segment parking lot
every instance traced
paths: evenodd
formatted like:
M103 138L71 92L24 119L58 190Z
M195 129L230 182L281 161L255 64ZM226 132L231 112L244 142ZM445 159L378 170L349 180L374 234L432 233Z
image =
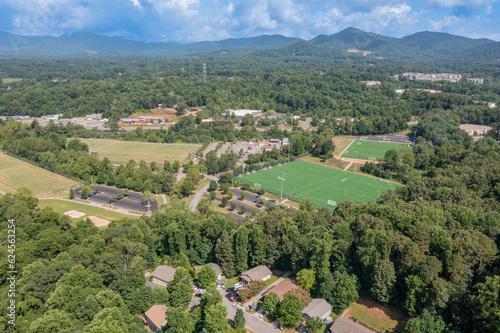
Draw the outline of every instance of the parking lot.
M149 211L154 212L158 211L158 204L154 199L151 203L149 209L146 204L142 203L142 193L138 192L129 191L129 195L119 200L117 199L113 205L120 208L145 213ZM93 194L88 197L88 200L101 204L108 205L112 205L110 201L110 195L117 195L120 193L124 193L124 190L118 189L117 188L99 185L99 191L97 194ZM82 199L81 194L81 188L75 189L75 199Z

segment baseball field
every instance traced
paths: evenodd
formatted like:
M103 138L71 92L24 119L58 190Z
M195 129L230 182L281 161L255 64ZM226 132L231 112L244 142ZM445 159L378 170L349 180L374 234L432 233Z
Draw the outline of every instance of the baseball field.
M391 189L394 190L402 185L397 184L383 180L304 161L299 160L269 169L255 172L248 175L244 175L238 178L241 182L248 182L251 186L258 187L263 187L266 191L280 196L282 183L283 185L283 197L298 202L305 198L309 198L318 206L334 209L338 203L345 201L350 201L354 202L359 201L366 202L375 201L381 195Z
M182 144L167 144L111 140L99 139L81 139L81 141L86 143L89 147L90 151L94 151L98 153L101 158L107 157L113 164L127 164L131 159L137 162L143 160L148 163L154 161L163 164L166 159L171 162L178 160L182 163L192 154L199 149L200 145Z
M34 195L66 189L70 186L78 186L80 183L65 177L36 166L24 161L2 153L0 153L0 169L1 173L0 180L0 191L14 193L19 187L25 187L31 190Z
M374 141L362 140L356 140L339 156L342 158L355 158L363 160L368 160L373 161L380 157L384 157L386 152L391 149L400 150L404 148L408 148L410 146L407 144L391 142Z

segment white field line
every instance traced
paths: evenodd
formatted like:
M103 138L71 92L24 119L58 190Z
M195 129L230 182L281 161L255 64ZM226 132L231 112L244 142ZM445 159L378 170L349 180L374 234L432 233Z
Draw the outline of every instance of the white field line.
M91 152L96 152L103 149L116 144L118 142L115 142L106 146L104 146L98 149L90 151Z
M349 148L353 143L354 142L357 140L355 139L352 141L351 142L342 152L339 156L339 157L342 156L345 151L349 149Z

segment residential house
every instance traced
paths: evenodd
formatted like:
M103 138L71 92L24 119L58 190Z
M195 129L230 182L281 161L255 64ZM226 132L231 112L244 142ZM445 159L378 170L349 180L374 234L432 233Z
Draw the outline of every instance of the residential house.
M338 317L333 324L329 330L333 333L373 333L375 332L353 321L343 317Z
M176 271L173 267L166 265L160 265L153 271L152 276L152 282L158 284L165 286L168 286L173 280Z
M161 328L167 324L166 314L167 306L162 304L160 305L153 305L150 309L146 311L145 315L145 319L148 327L151 332L157 332L161 330Z
M272 273L268 267L261 265L259 265L247 271L242 273L242 282L245 284L250 284L251 282L258 281L265 281L271 278Z
M333 307L324 299L320 298L316 298L311 301L302 311L303 316L307 320L316 317L320 318L323 321L327 320L330 316L331 311Z

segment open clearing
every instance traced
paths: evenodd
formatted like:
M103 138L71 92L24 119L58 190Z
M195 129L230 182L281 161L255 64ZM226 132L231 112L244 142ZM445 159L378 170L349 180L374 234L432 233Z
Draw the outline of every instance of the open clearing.
M142 142L122 141L99 139L79 139L88 145L90 151L96 151L101 158L107 157L113 164L125 164L132 160L138 162L142 160L148 163L153 161L157 163L163 164L165 160L172 162L178 160L182 163L192 154L199 149L200 145L151 143Z
M354 202L359 201L365 202L374 201L381 195L391 189L395 189L401 186L397 184L379 179L337 169L309 162L300 160L247 175L239 177L240 181L247 182L252 186L259 184L268 192L279 195L281 190L281 180L277 177L283 177L283 196L291 200L298 202L305 198L309 198L318 206L325 207L333 209L339 203L345 201L350 201Z
M104 219L113 220L120 219L125 217L132 218L138 218L139 216L134 215L130 215L102 208L84 204L73 201L69 201L54 199L41 199L39 203L38 207L42 209L46 207L50 207L56 212L60 214L65 213L69 211L75 211L83 214L84 215L77 218L70 215L71 219L77 220L91 216L99 217Z
M0 168L1 172L0 183L0 191L14 193L19 187L25 187L31 190L34 195L37 195L53 191L57 191L63 189L74 186L79 186L80 183L65 177L36 166L24 161L2 153L0 153Z
M391 142L374 141L362 140L355 140L341 155L340 157L345 158L355 158L363 160L369 160L373 161L380 157L384 157L386 152L389 150L394 149L397 151L410 146L407 144Z
M397 309L390 306L384 306L376 302L363 298L361 298L354 302L344 313L344 317L350 317L358 319L363 323L381 332L385 331L390 332L402 332L408 319L406 315Z
M24 79L20 78L3 78L2 81L3 84L9 84L13 83L20 82Z

